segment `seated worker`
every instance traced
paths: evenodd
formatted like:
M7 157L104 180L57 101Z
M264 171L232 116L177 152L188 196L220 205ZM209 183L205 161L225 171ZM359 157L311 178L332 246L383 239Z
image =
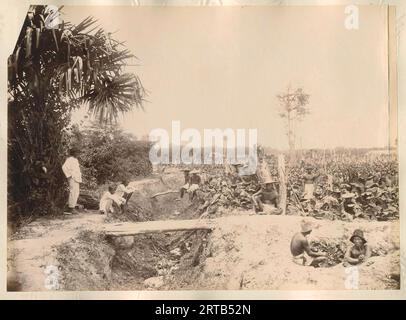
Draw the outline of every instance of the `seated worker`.
M128 202L132 195L135 190L134 188L128 185L128 181L125 179L123 179L119 185L117 187L114 194L121 198L125 198L125 202L121 204L120 208L122 213L123 213L126 211Z
M199 171L195 169L190 172L190 186L187 190L187 191L189 194L189 199L192 200L193 200L196 195L196 191L200 188L201 181L201 177L199 175Z
M113 213L114 212L113 205L116 205L119 209L124 202L125 204L125 199L115 194L113 194L114 190L113 186L109 186L108 191L104 192L100 200L99 205L99 210L100 214L108 214L109 212Z
M360 213L359 206L356 201L356 193L346 192L345 193L341 195L342 200L341 207L341 212L342 218L352 221L355 217L359 216Z
M358 229L356 229L350 239L350 240L354 245L348 248L345 255L344 259L343 266L356 265L360 264L367 261L371 257L371 252L370 248L367 244L362 231Z
M278 182L271 179L267 179L261 186L260 190L252 195L252 200L254 207L255 212L259 214L265 213L264 212L264 205L262 204L272 204L276 207L275 208L279 209L279 197L275 184Z
M310 222L302 221L301 226L301 232L296 233L292 238L290 248L293 258L293 262L300 265L317 267L323 262L327 259L326 254L322 252L314 252L310 247L307 237L312 231L312 226Z

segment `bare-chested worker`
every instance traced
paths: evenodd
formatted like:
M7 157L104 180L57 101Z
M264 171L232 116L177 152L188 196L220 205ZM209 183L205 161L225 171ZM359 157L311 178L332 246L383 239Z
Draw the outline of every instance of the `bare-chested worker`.
M312 232L312 226L310 222L302 221L301 226L301 232L296 233L293 237L291 241L290 247L294 262L300 265L318 267L320 263L324 262L327 258L325 253L321 252L316 252L312 251L308 241L307 236Z
M279 210L279 195L278 193L275 184L278 183L270 178L269 179L265 181L262 185L260 190L252 195L252 200L254 207L255 212L258 214L264 214L264 204L273 204L277 210L278 208Z
M371 254L371 248L367 245L367 241L364 237L363 231L358 229L353 232L353 234L349 240L355 245L348 248L345 255L343 265L347 267L351 265L357 265L366 262L370 258Z

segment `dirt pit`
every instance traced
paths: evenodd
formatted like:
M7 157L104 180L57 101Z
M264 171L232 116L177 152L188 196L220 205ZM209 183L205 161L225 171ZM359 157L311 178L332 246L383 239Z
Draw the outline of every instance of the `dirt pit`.
M174 278L176 283L183 283L190 284L185 274L194 270L198 272L199 267L207 254L206 250L210 231L197 230L185 232L173 232L154 234L118 237L109 237L91 232L83 232L75 239L61 245L58 249L58 259L63 275L61 283L64 290L150 290L167 289Z
M313 219L315 226L309 239L315 248L322 251L326 250L331 258L325 268L317 268L300 266L293 263L289 248L291 238L300 228L301 218L290 216L232 216L215 219L216 225L214 231L173 232L111 238L91 232L82 232L79 237L64 244L58 248L59 265L63 267L63 289L68 290L314 290L348 290L348 275L349 269L344 267L341 262L347 247L352 244L348 241L355 228L363 230L373 253L368 263L355 267L357 275L357 283L350 289L376 290L400 288L399 227L397 222L360 222L322 221Z

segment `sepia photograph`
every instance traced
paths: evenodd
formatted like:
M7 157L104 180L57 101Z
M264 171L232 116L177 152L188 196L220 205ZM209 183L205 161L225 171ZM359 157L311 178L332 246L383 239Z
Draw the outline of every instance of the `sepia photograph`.
M398 35L395 7L387 5L265 6L217 6L204 2L195 6L143 6L136 1L124 5L28 5L7 60L7 115L2 121L7 127L7 184L7 254L7 292L158 291L267 290L318 291L401 290L401 256L396 55Z

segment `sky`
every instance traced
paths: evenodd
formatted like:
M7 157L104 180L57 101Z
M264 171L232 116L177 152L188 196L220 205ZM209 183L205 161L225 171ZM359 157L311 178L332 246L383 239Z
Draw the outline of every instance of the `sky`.
M346 30L344 23L346 16L343 7L326 6L318 7L199 7L195 8L175 7L102 6L96 7L68 6L63 9L63 19L77 24L89 15L94 16L105 30L113 32L116 39L126 42L126 47L139 58L139 66L130 66L127 71L137 73L149 93L145 111L133 110L120 119L120 125L127 131L140 137L157 128L167 129L170 133L172 121L180 120L181 129L194 128L199 130L215 128L247 129L257 129L259 144L285 150L288 146L284 121L278 115L280 107L276 96L290 88L302 87L310 96L309 105L310 113L297 127L297 148L365 147L385 147L388 141L388 104L386 11L384 7L359 7L359 28L355 30ZM78 121L85 113L80 110L73 118Z

